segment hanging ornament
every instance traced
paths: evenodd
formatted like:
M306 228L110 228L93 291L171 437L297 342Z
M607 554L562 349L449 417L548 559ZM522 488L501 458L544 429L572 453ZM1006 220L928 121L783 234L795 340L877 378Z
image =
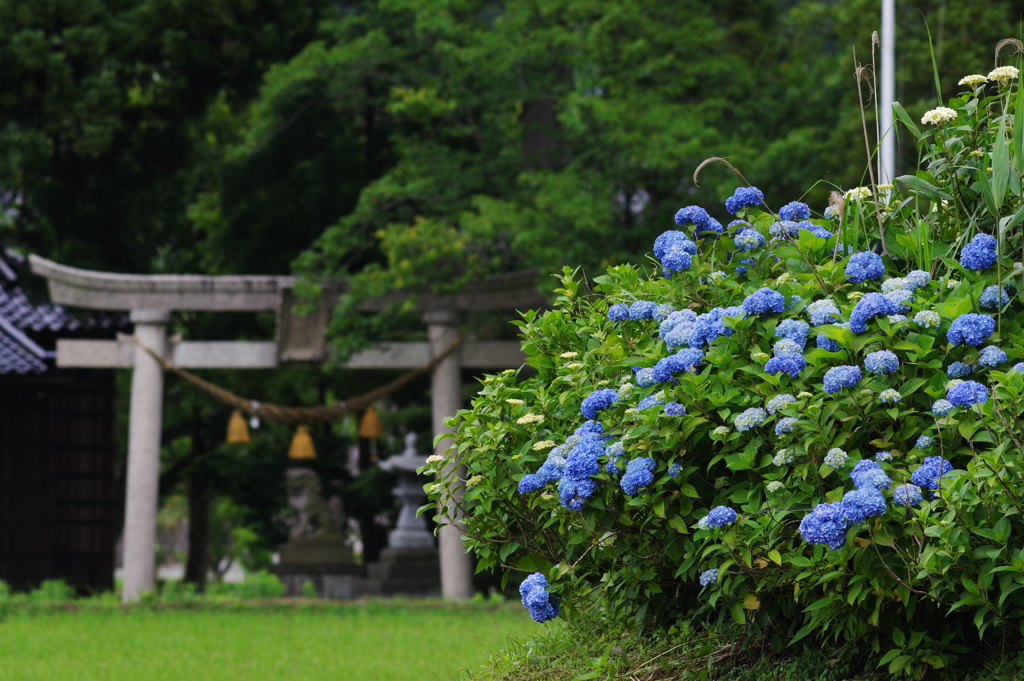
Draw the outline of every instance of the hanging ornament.
M258 411L261 404L257 401L251 401L250 405L250 409L251 417L249 421L249 426L254 429L258 429L260 426L260 420L258 415Z
M383 435L382 429L379 417L374 408L370 406L365 411L359 423L358 434L359 438L374 439L381 439Z
M298 425L287 455L291 459L315 459L317 458L314 446L306 425Z
M231 414L227 427L226 442L231 444L240 443L250 443L250 438L249 431L244 417L241 410L234 410Z

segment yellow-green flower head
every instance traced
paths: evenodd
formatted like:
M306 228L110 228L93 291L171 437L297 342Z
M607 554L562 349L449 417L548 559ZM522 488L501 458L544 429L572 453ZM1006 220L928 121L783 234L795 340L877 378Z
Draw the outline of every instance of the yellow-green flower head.
M524 401L520 399L514 398L510 398L505 400L507 403L516 406L524 404Z
M538 423L544 420L544 416L539 414L529 413L517 419L516 423L522 425Z
M538 451L554 447L555 443L550 440L543 440L545 441L540 441L534 444L532 447L533 450Z
M769 355L763 352L754 352L751 356L754 360L762 363L766 362L770 359Z
M925 113L921 120L922 124L940 125L953 120L957 118L957 112L951 108L945 107L938 107Z
M466 488L472 487L480 483L484 479L482 475L475 475L466 481Z
M861 291L855 291L848 294L848 298L851 302L859 300L865 294Z
M872 194L869 187L857 187L846 192L845 197L851 200L865 200L871 198Z
M426 459L426 464L431 465L438 463L443 463L445 460L445 456L437 454L433 454Z
M805 399L813 397L813 394L809 392L805 391L802 391L798 393L797 397L800 399Z
M1000 85L1005 87L1010 81L1018 78L1019 71L1016 67L1010 66L1003 66L993 69L988 75L988 79L991 80L998 81Z
M579 369L584 367L584 364L578 362L574 362L574 363L567 364L565 368L573 370Z
M879 191L888 191L894 188L894 184L880 184L876 186Z
M963 77L958 83L958 85L964 85L975 89L979 86L987 82L988 78L979 74L973 74Z
M976 149L969 152L969 156L975 157L979 157L979 158L984 156L984 152L980 150Z
M579 353L572 351L568 351L570 352L565 352L560 355L561 358L566 359L570 359L575 358L578 354Z

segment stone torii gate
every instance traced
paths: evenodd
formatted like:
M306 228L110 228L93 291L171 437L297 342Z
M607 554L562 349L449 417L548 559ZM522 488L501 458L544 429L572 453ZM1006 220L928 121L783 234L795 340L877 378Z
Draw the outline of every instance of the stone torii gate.
M318 310L305 317L294 315L291 308L299 301L293 290L294 277L282 276L131 275L82 270L30 255L31 271L47 279L51 302L91 309L129 311L138 340L180 368L275 368L297 363L320 363L325 357L324 328L344 282L328 282ZM155 584L155 544L163 396L163 370L158 362L129 337L113 340L58 340L57 349L58 367L132 368L124 538L122 600L135 601ZM535 308L545 304L535 288L534 271L490 277L470 285L465 293L448 296L425 293L418 297L417 309L427 327L429 342L386 343L354 355L346 366L353 369L411 369L421 367L454 343L462 313L474 311ZM498 369L519 367L524 362L517 341L469 341L436 365L431 374L432 425L435 436L449 430L442 421L461 408L461 368ZM277 313L276 339L268 342L186 341L167 336L166 327L174 310L243 312L272 311ZM439 530L439 546L443 596L462 600L472 595L472 566L457 526L447 525ZM359 309L368 312L380 311L399 295L367 300ZM447 443L438 443L434 453L445 455Z

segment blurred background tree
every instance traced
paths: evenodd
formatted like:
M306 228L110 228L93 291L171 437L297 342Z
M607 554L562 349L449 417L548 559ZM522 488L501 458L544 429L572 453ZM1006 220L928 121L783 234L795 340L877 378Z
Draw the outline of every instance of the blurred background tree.
M724 166L708 165L695 185L692 170L709 156L725 156L777 206L802 197L820 211L831 188L867 184L852 47L860 64L871 65L871 34L880 22L878 0L724 0L447 0L0 0L0 241L71 265L119 272L299 273L313 294L324 276L350 277L353 289L331 324L338 357L372 339L416 336L423 329L399 313L362 318L350 309L358 297L417 285L450 292L483 275L536 267L540 282L567 263L595 273L609 263L639 261L683 204L720 205L740 181ZM268 425L242 450L221 444L228 411L171 379L165 424L164 493L188 493L190 513L198 519L230 504L233 528L245 528L253 566L281 539L282 475L290 432ZM926 26L930 28L944 98L964 74L989 72L995 42L1016 35L1024 3L1007 0L903 0L897 6L897 97L914 116L937 103ZM321 370L211 373L211 378L240 394L293 405L345 398L375 386L381 375L342 371L336 363ZM343 469L353 434L340 425L313 431L326 484L343 486L362 519L387 515L389 481L352 481ZM193 339L268 338L274 331L269 316L181 314L175 330ZM389 425L429 432L425 380L397 398ZM472 319L481 333L512 334L503 319ZM873 130L875 99L865 83L867 126ZM189 572L197 581L209 565L207 552ZM902 168L914 168L913 148L903 145Z

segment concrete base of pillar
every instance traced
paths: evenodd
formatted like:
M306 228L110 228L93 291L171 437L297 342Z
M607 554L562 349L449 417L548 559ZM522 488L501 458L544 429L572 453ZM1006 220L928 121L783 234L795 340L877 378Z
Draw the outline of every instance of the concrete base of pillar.
M321 598L350 599L362 597L366 592L367 581L364 576L363 566L354 564L305 564L297 565L280 564L271 566L270 570L280 578L285 588L285 596L304 596L303 585L308 582L312 584L316 595Z
M380 595L384 596L402 594L427 596L440 594L441 586L440 561L438 551L432 548L411 549L407 548L389 548L382 550L380 562L367 565L367 595Z

